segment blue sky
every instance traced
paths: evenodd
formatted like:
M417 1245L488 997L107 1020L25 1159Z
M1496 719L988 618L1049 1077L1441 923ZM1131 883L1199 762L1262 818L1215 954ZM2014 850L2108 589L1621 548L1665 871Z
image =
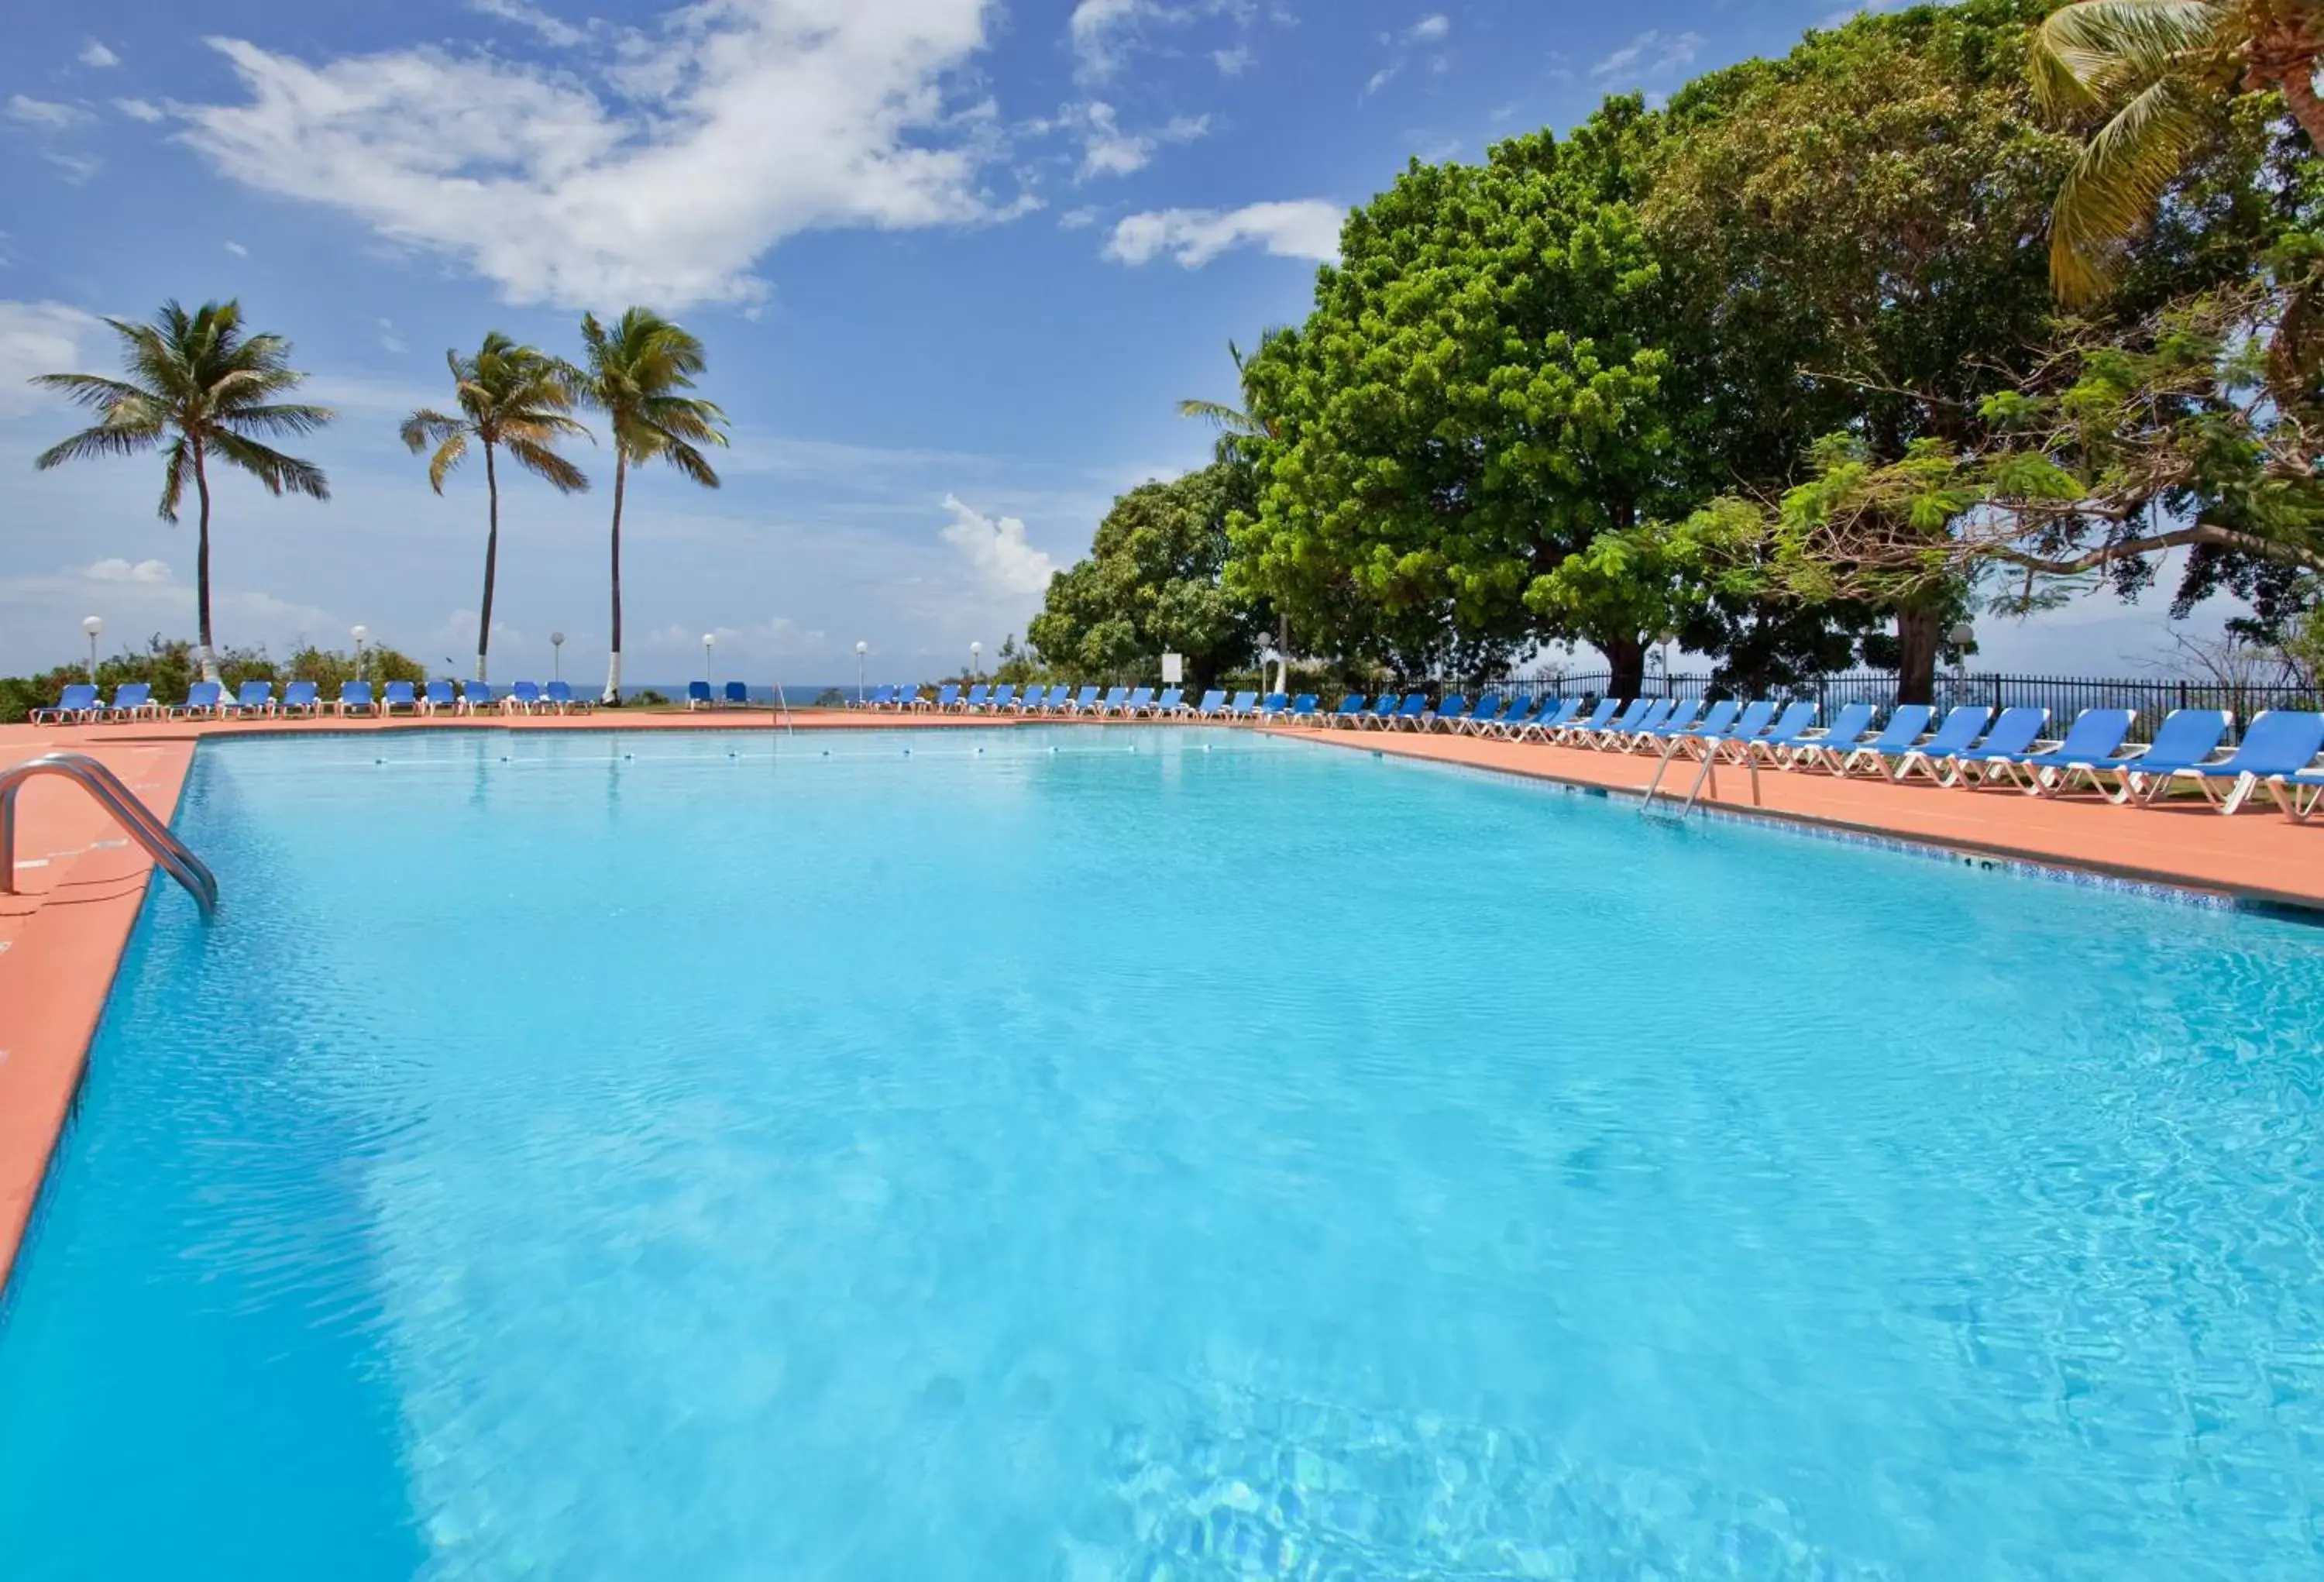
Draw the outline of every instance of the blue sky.
M396 6L294 5L284 0L139 1L23 9L0 85L0 672L69 658L83 614L102 613L113 636L191 633L192 530L158 522L159 460L31 469L72 416L23 384L34 372L112 366L101 315L144 317L162 300L239 296L254 323L287 334L339 424L305 449L331 472L333 502L273 501L239 479L221 486L214 550L220 643L344 645L354 622L439 669L472 653L483 538L482 478L459 475L439 500L393 433L406 411L447 399L442 353L496 328L572 354L578 313L643 301L677 313L711 349L705 388L735 423L716 494L659 473L633 485L625 534L626 675L650 682L699 672L702 633L717 633L719 673L806 681L853 677L854 643L870 643L873 680L937 674L1025 626L1051 569L1079 555L1114 494L1201 461L1208 437L1175 415L1176 397L1232 393L1226 343L1301 316L1343 210L1383 186L1406 158L1471 158L1511 131L1574 123L1609 90L1665 91L1692 73L1788 44L1834 14L1829 0L1589 6L1516 0L1434 5L1316 0L726 0L678 6L563 0L416 0ZM551 629L565 631L567 676L603 671L607 494L565 499L521 480L506 489L493 674L544 673ZM2107 671L2157 649L2160 618L2096 599L2028 628L1985 623L1991 660Z

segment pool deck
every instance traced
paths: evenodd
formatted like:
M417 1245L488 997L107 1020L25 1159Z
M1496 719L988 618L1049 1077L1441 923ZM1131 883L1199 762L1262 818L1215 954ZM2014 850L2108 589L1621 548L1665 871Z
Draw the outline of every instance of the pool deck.
M19 798L16 882L22 893L0 896L0 1291L76 1096L89 1045L147 888L152 864L76 786L45 776L26 785ZM2324 828L2296 827L2265 806L2227 819L2197 801L2152 809L2119 808L2088 796L2056 801L1999 790L1969 791L1771 771L1758 774L1722 765L1703 800L1727 812L1904 841L1964 855L2101 874L2266 903L2324 911ZM0 769L55 750L88 752L165 818L172 817L198 741L209 736L426 730L604 731L769 730L774 721L765 708L732 711L258 722L150 721L93 726L0 726ZM1654 758L1451 735L1295 727L1257 728L1331 747L1516 774L1623 796L1642 792L1656 767ZM975 717L809 710L793 716L798 730L975 728L1042 723ZM1669 782L1683 796L1692 765L1674 765Z

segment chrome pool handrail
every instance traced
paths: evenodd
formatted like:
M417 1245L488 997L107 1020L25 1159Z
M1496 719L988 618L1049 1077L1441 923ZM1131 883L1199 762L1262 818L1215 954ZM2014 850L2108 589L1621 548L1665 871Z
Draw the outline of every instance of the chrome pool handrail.
M146 805L103 763L85 754L55 752L0 772L0 894L14 894L14 837L16 796L23 784L37 774L53 773L80 785L152 858L191 895L205 919L214 914L219 894L211 871L166 828Z

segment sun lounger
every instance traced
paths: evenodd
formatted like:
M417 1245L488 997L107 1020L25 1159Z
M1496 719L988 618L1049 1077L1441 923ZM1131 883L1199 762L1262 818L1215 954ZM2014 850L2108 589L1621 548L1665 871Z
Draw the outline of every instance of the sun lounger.
M426 682L419 702L419 711L424 715L432 716L440 710L457 713L458 703L452 683L448 680L430 680Z
M349 680L343 683L334 707L337 714L342 717L354 713L377 715L378 708L372 686L368 681Z
M1761 699L1747 702L1740 711L1715 730L1703 725L1673 734L1665 745L1665 758L1691 754L1702 760L1719 755L1732 744L1747 744L1766 734L1775 719L1776 705L1771 700Z
M384 683L378 701L377 711L381 716L391 716L400 708L415 715L419 714L419 705L413 684L407 680L392 680Z
M222 705L222 712L239 717L251 715L263 716L272 713L275 708L272 682L252 679L242 683L235 698Z
M1323 717L1323 724L1334 726L1344 725L1354 726L1360 723L1360 717L1366 711L1367 700L1365 695L1358 693L1345 694L1339 708Z
M1201 718L1223 717L1228 709L1227 694L1223 689L1213 689L1204 691L1199 703L1192 712L1193 717Z
M1569 699L1554 708L1545 698L1536 717L1513 733L1503 732L1516 741L1534 740L1562 745L1580 745L1583 735L1610 726L1619 717L1624 706L1618 698L1606 698L1591 706L1585 715L1580 699Z
M126 682L117 685L114 699L109 705L100 704L96 707L90 717L101 721L123 720L162 717L164 709L152 699L150 682Z
M1234 694L1232 701L1224 711L1227 717L1233 718L1248 717L1255 714L1259 694L1254 690L1239 690Z
M1899 762L1894 778L1900 783L1917 772L1947 788L1965 788L1971 783L1970 765L1978 758L2030 751L2048 724L2048 709L2019 707L2004 708L1975 744L1937 752L1935 744L1908 752Z
M282 698L275 711L285 716L298 715L318 716L322 707L318 684L310 680L293 680L286 684Z
M1501 721L1485 732L1506 741L1520 742L1531 739L1549 743L1582 718L1583 703L1581 698L1558 698L1545 695L1530 709L1522 701L1513 704Z
M1445 698L1433 710L1425 712L1415 728L1424 733L1441 729L1448 733L1456 733L1470 713L1470 704L1464 695L1455 694Z
M1655 745L1671 735L1684 732L1701 721L1706 706L1702 700L1671 700L1657 705L1641 726L1613 744L1618 751L1635 751Z
M175 717L216 717L220 711L223 689L219 682L198 681L189 684L185 701L168 708L169 716Z
M1722 733L1731 726L1743 706L1738 699L1723 699L1707 704L1698 703L1691 708L1675 711L1659 725L1646 726L1632 735L1629 745L1633 749L1659 745L1676 736L1692 733Z
M1883 773L1900 783L1915 771L1924 772L1933 781L1941 781L1944 764L1969 749L1986 734L1992 718L1992 710L1987 707L1962 705L1949 711L1929 740L1910 746L1896 755L1893 764L1883 764Z
M2236 813L2262 784L2273 777L2288 777L2310 772L2324 745L2324 713L2274 709L2255 716L2236 749L2224 759L2162 771L2142 772L2143 800L2151 804L2168 788L2181 780L2191 781L2211 804L2224 813Z
M593 699L576 694L569 684L558 680L547 684L542 695L543 704L561 714L572 712L589 713L594 708Z
M1929 704L1897 705L1886 726L1871 740L1846 748L1829 743L1808 755L1812 766L1821 766L1840 776L1850 776L1861 767L1886 775L1889 762L1907 752L1927 734L1935 711Z
M100 706L98 688L95 684L75 683L62 687L57 704L32 709L29 717L31 724L78 722L92 718Z
M1153 687L1138 687L1130 691L1127 698L1117 708L1109 704L1109 711L1128 717L1136 717L1151 708L1155 693Z
M688 711L715 708L715 698L711 683L706 680L696 680L687 683L687 708ZM513 699L503 699L504 710Z
M1844 705L1834 725L1828 729L1815 726L1812 712L1804 726L1786 731L1778 726L1750 741L1746 752L1776 767L1791 769L1836 744L1844 748L1852 748L1868 735L1877 708L1873 704L1858 702Z
M1287 712L1291 701L1286 693L1276 692L1268 694L1260 700L1255 708L1255 717L1262 720L1277 719Z
M2150 745L2118 752L2092 764L2066 766L2043 783L2043 794L2064 795L2082 782L2120 806L2143 796L2147 778L2209 761L2217 754L2232 724L2232 714L2223 709L2189 708L2174 710L2166 716Z
M1185 712L1183 688L1171 687L1164 689L1147 710L1149 716L1157 717L1179 716Z
M1561 738L1563 745L1583 746L1599 750L1622 740L1648 724L1655 708L1655 699L1632 699L1604 724L1581 726L1567 730ZM1666 700L1662 712L1669 712Z
M529 714L544 710L547 705L539 684L529 681L518 681L512 684L510 691L503 700L503 712L521 711ZM708 708L715 706L706 697L703 707ZM710 685L704 681L703 686L706 696ZM689 693L689 708L694 706Z
M2084 709L2074 720L2062 739L2046 747L2038 743L2023 752L1995 751L1981 746L1967 763L1980 786L1997 780L2033 794L2041 794L2049 782L2070 768L2098 766L2118 754L2135 718L2135 710L2117 707Z
M462 710L472 716L497 707L498 702L489 684L479 680L465 680L460 683Z
M934 704L935 710L940 712L956 711L960 708L962 689L959 684L947 683L940 686L937 697Z

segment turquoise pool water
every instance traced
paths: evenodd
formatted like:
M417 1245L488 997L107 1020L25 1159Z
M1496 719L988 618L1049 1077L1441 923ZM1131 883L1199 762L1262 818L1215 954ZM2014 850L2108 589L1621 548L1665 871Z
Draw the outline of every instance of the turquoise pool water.
M1643 823L1624 804L1230 732L1058 731L929 737L422 736L217 742L201 749L179 825L220 874L226 908L207 931L174 892L149 902L96 1050L85 1099L0 1326L0 1576L74 1577L1100 1579L1480 1577L2315 1577L2324 1567L2323 931L1731 825Z

